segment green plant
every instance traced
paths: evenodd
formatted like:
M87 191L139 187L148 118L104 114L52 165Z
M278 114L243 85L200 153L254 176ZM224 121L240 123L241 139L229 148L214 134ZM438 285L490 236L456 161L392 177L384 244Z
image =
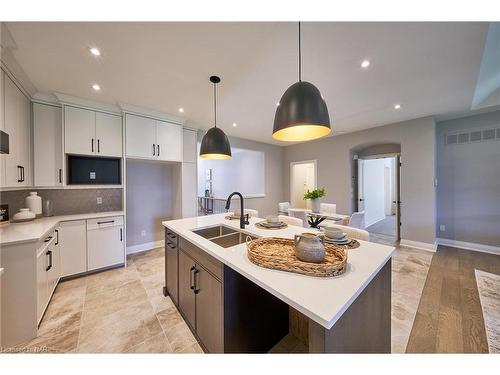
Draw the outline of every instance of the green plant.
M325 196L325 189L323 188L319 189L315 189L311 191L309 190L305 193L303 198L304 200L313 199L317 199L322 197Z

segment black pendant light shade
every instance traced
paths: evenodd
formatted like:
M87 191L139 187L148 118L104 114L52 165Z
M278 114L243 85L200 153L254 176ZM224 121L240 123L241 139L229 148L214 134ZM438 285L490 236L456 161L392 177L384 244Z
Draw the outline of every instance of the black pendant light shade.
M323 99L319 90L311 83L304 81L299 81L288 88L283 95L277 108L274 121L273 138L282 141L293 141L291 142L310 140L322 137L331 132L329 115L326 103Z
M216 76L211 76L210 80L214 85L214 127L209 129L202 139L200 150L200 157L210 159L217 159L222 160L231 158L231 149L229 141L225 133L221 129L217 128L216 95L216 84L220 82L220 78Z
M299 81L288 88L283 95L278 105L275 115L273 133L273 138L277 140L293 142L304 141L315 139L325 136L331 132L329 113L325 102L316 86L308 82L302 81L301 76L301 25L299 21L298 34L298 75Z

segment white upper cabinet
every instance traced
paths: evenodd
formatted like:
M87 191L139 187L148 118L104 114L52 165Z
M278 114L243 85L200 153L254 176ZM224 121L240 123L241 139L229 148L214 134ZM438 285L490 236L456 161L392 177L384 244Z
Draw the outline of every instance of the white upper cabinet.
M182 126L161 121L157 121L156 132L157 156L160 160L171 161L182 161L182 151L183 147L182 138Z
M183 162L196 163L197 161L197 135L196 131L188 129L183 129Z
M152 119L134 115L126 114L126 156L130 157L145 158L152 158L156 156L156 121Z
M97 147L96 151L99 156L122 157L122 117L104 113L96 112L96 131Z
M34 185L42 187L59 186L63 184L63 175L62 170L63 166L62 137L62 111L60 107L37 103L33 103L33 110L34 158Z
M182 127L175 124L135 115L126 114L126 157L170 161L182 161Z
M6 175L2 178L2 186L7 187L18 187L31 185L31 132L30 119L31 115L30 106L30 101L15 84L11 79L2 73L4 79L3 113L3 129L9 136L9 155L3 155L1 162L5 165L2 166L2 175Z
M65 106L64 110L65 142L65 153L69 154L122 157L122 122L120 116L113 115L75 107Z

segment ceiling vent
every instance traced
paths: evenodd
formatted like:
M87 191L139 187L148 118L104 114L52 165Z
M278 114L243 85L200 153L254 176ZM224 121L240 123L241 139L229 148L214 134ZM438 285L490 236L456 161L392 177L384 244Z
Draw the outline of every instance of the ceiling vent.
M453 145L479 142L495 140L500 140L500 128L489 128L487 129L478 129L462 130L458 132L450 132L445 135L445 145Z

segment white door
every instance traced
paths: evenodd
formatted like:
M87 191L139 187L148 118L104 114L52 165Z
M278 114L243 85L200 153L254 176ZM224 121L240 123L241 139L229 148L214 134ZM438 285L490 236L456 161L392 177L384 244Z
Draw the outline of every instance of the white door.
M58 242L59 242L61 273L61 277L78 274L87 271L87 247L86 224L86 220L74 221L62 222L59 227Z
M297 163L291 163L291 203L293 208L308 208L308 203L303 198L307 190L312 190L316 188L316 162L299 162Z
M89 271L120 264L125 263L125 253L123 233L123 225L115 225L115 218L106 218L102 219L93 219L87 221L88 269Z
M359 158L357 162L358 166L358 202L357 211L360 212L365 210L364 189L364 160Z
M33 103L33 127L34 135L33 139L34 145L34 185L44 187L58 186L62 185L62 164L63 160L62 141L62 109L59 107L37 103Z
M96 143L97 141L96 149L97 155L101 156L118 157L122 157L122 118L119 116L98 112L96 112Z
M197 167L195 163L182 163L182 218L197 216Z
M183 154L183 135L181 126L166 122L161 121L157 121L156 135L157 155L158 159L168 161L181 161Z
M183 129L183 157L181 161L191 163L197 163L197 135L196 131L185 129Z
M151 158L156 158L156 120L139 116L127 114L126 117L126 157Z
M47 277L48 293L49 297L51 296L55 289L59 280L60 276L60 248L58 243L55 240L49 248L51 252L50 259L49 257L50 263L50 268L47 273Z
M97 147L95 136L95 119L96 115L94 111L69 106L65 106L64 109L65 149L65 153L83 155L94 155L96 151Z

